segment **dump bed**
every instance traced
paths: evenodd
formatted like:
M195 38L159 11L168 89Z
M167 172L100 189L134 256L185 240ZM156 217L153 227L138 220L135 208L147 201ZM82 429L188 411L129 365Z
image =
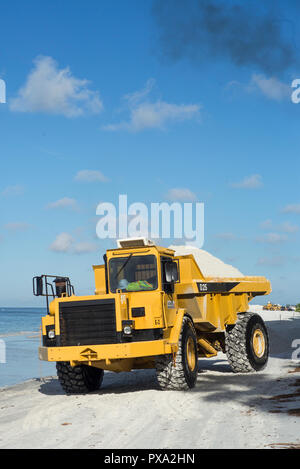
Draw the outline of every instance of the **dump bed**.
M237 318L237 314L243 312L247 311L249 307L248 303L256 296L269 294L271 290L270 282L264 277L251 276L232 277L204 276L199 265L192 254L174 257L179 261L180 269L180 280L176 285L175 291L177 296L179 307L185 308L191 315L198 329L205 331L210 331L214 332L223 331L227 325L236 323Z

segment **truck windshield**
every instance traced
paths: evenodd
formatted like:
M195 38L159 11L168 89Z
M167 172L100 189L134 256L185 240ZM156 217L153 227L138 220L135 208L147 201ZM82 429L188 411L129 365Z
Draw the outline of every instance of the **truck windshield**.
M137 256L129 255L131 256L120 258L110 260L109 265L110 291L114 293L118 289L124 292L153 290L157 289L157 271L156 258L154 255L142 256Z

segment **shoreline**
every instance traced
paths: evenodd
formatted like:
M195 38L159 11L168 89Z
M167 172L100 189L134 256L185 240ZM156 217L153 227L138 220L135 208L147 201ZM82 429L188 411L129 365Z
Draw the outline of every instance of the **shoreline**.
M3 333L5 334L0 333L0 338L14 337L23 336L23 335L25 336L32 335L40 337L40 331L37 331L34 330L30 331L18 331Z
M54 374L53 376L49 375L41 378L38 378L38 377L26 379L17 383L8 385L0 386L0 392L6 391L15 390L20 387L27 387L32 384L42 381L43 379L47 380L48 379L53 379L57 377Z
M38 357L38 348L40 344L40 336L39 332L29 331L31 330L24 331L4 333L0 338L2 342L2 356L2 361L0 364L0 388L6 388L10 386L20 384L31 379L36 379L55 374L55 364L40 361Z

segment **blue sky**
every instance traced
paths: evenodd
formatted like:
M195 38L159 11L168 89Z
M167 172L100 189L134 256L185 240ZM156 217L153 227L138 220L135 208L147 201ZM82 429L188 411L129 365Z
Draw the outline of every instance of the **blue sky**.
M189 24L189 7L183 21L176 17L177 0L165 2L169 24L155 0L73 1L12 1L1 4L0 57L0 78L6 81L7 103L0 105L0 247L2 271L0 293L0 304L4 306L28 306L41 304L31 294L31 277L42 273L70 275L78 294L93 294L94 282L91 266L100 262L106 249L115 243L96 238L96 205L102 201L117 203L119 194L127 194L129 204L137 201L146 203L167 201L171 191L173 200L181 202L192 200L205 203L205 249L249 275L265 275L272 281L273 291L270 300L282 303L299 302L300 256L299 136L300 106L291 102L292 80L300 77L299 50L300 38L294 18L297 8L294 2L264 2L264 8L256 10L258 25L274 14L275 33L270 27L270 36L259 37L262 54L250 54L249 38L241 57L235 47L244 37L234 23L236 19L228 5L243 5L238 1L227 2L228 27L236 37L218 37L195 16L203 36L184 34L184 26ZM274 58L282 49L290 60L283 64ZM194 8L198 3L190 0Z

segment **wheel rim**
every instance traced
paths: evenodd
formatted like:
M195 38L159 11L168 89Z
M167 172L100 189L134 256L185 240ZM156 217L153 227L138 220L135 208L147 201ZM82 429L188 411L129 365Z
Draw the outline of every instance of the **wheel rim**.
M265 343L265 338L262 330L260 329L256 329L253 334L252 345L253 343L253 348L255 355L259 358L260 358L264 355L265 351L266 344Z
M196 363L196 353L194 341L191 336L190 338L189 336L187 343L186 355L187 357L187 363L190 370L192 371L195 369Z

